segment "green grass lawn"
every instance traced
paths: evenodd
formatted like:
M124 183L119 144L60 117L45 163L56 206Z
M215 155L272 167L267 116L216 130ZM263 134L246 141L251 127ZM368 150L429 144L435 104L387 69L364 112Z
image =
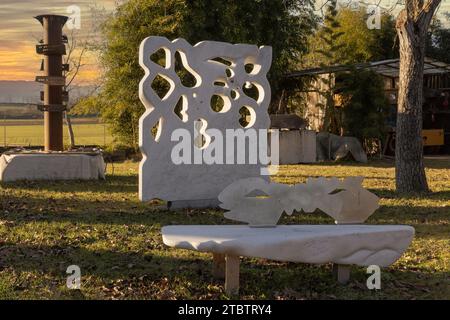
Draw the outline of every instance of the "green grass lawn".
M35 146L44 145L44 128L42 124L26 124L26 120L19 125L12 125L8 124L5 126L3 121L0 121L0 144L2 147L5 143L9 146ZM105 127L104 124L99 123L79 124L75 123L72 125L74 133L76 145L97 145L101 146L110 144L113 140L112 136ZM68 146L69 140L67 127L65 124L63 129L64 139L64 143ZM34 120L27 120L31 122L37 122Z
M28 182L0 185L0 298L25 299L31 298L44 299L178 299L182 298L205 299L229 298L223 292L223 283L211 277L211 255L169 248L162 243L160 227L172 224L215 224L234 223L224 219L220 210L185 210L169 212L161 208L161 203L140 203L137 196L138 163L114 164L114 175L108 175L106 182L62 182L46 183ZM367 222L374 224L410 224L416 228L416 236L411 246L398 262L382 271L381 291L370 291L365 286L367 275L364 268L353 267L351 281L346 285L336 284L331 272L331 265L307 265L246 258L242 260L240 298L247 299L360 299L450 299L450 164L448 160L427 160L427 174L433 194L417 196L397 196L394 192L394 171L391 163L378 161L363 165L350 163L336 164L283 166L275 180L286 183L303 182L309 176L366 176L365 186L381 197L381 208ZM311 214L297 214L283 219L282 223L309 224L333 223L332 219L321 213ZM81 291L66 289L66 268L71 264L80 265L82 274Z

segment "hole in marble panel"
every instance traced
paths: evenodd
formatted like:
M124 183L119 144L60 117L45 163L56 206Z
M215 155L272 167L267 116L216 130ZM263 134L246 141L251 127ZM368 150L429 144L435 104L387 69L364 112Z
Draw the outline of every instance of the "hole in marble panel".
M190 68L183 63L186 63L186 58L183 54L176 50L175 55L175 71L180 79L181 82L183 86L191 88L196 86L197 84L197 80L195 76L187 69Z
M244 84L242 90L244 93L244 94L253 99L256 101L259 101L260 96L258 87L252 83L248 81Z
M222 81L215 81L214 84L215 86L226 87L226 83Z
M256 114L253 108L252 108L248 106L244 106L240 108L239 112L240 116L239 121L240 125L245 128L249 128L253 126L256 120Z
M151 132L150 132L155 142L159 142L161 135L163 123L163 118L160 118L151 129Z
M211 98L210 105L212 110L219 113L224 113L230 110L231 106L231 102L229 98L227 96L217 95L213 95Z
M237 100L238 99L240 95L239 94L236 90L231 90L230 93L230 95L233 100Z
M202 118L200 118L194 121L194 147L198 149L206 149L209 144L211 140L210 137L207 136L205 132L206 132L207 126L208 124L206 120Z
M249 63L245 65L245 71L249 74L251 74L255 68L255 66L256 65Z
M188 116L187 112L188 108L188 101L186 97L185 96L181 96L176 105L174 109L174 113L184 122L187 122L188 120Z
M154 90L159 97L159 98L163 100L168 94L171 89L171 85L168 80L163 77L162 75L158 74L153 81L151 85L152 89Z
M150 56L150 60L159 65L162 67L167 68L167 61L166 54L166 50L162 48L161 48L155 52Z
M208 61L212 61L223 64L227 66L231 66L232 64L232 62L224 58L220 57L216 57L216 58L211 59Z

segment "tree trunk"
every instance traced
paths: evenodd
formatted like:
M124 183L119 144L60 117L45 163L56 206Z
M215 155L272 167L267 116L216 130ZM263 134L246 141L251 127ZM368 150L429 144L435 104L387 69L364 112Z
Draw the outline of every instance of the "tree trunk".
M277 114L286 114L285 94L285 89L283 89L279 100L278 105Z
M68 149L73 149L75 146L75 142L74 137L73 130L70 117L69 116L67 112L65 112L65 118L68 129L69 138L70 144L70 148Z
M325 85L325 90L327 90L323 92L323 97L325 98L324 115L323 125L322 130L333 134L339 135L339 131L337 123L337 111L334 102L335 80L334 76L332 74L328 74L328 77L321 79Z
M403 193L412 192L424 192L428 191L428 186L426 178L423 157L422 124L423 84L423 80L426 36L429 23L427 17L418 17L410 16L406 9L399 14L396 27L399 38L400 50L400 61L399 84L396 135L396 148L395 152L396 166L396 184L397 192ZM426 12L432 16L433 12Z

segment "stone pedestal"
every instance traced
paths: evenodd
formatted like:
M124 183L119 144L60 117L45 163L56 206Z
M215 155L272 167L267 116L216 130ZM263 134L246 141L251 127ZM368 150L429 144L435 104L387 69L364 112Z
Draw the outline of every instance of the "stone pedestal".
M316 134L314 131L306 130L281 130L279 133L279 164L283 165L305 163L315 163L317 154L316 151Z
M105 164L101 154L73 153L61 153L27 153L5 154L0 157L0 181L9 182L23 180L92 180L105 179Z

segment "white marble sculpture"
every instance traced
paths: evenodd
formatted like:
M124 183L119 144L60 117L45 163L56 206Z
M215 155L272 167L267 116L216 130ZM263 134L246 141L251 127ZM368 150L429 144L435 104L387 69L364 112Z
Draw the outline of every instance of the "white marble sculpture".
M414 236L414 228L410 226L396 225L280 225L275 228L252 228L242 225L226 225L222 226L198 225L183 225L179 226L167 226L162 228L163 243L171 247L213 253L213 276L219 278L225 278L225 291L229 294L236 294L239 289L239 271L240 257L253 257L283 261L316 264L332 263L338 282L345 283L350 279L350 265L366 266L375 265L382 267L387 267L399 259L409 246Z
M256 257L281 261L285 261L320 264L332 262L337 264L367 266L374 264L384 267L388 266L400 258L411 242L414 235L414 228L409 226L393 225L280 225L275 228L252 228L242 225L204 226L198 225L167 226L162 229L164 243L169 246L184 249L223 254L230 254L240 256Z
M248 178L235 181L220 194L221 207L228 210L225 214L226 218L249 223L249 226L241 225L207 225L203 226L193 225L169 226L162 228L163 243L171 247L213 253L213 277L225 278L225 291L229 294L237 294L239 289L239 271L240 257L253 257L284 261L316 264L333 263L333 270L339 283L346 283L350 278L350 265L387 267L401 257L410 244L414 236L414 227L399 225L365 225L361 224L378 208L379 198L362 187L363 177L352 177L341 180L336 178L309 178L305 184L289 185L268 182L259 178ZM293 214L294 211L313 212L318 209L335 218L336 225L276 225L282 213ZM271 228L251 228L253 227L273 227Z
M291 216L294 211L302 211L310 214L318 209L334 218L337 224L355 224L362 223L378 209L379 198L362 187L363 177L350 177L343 180L335 178L328 179L324 178L310 179L304 184L290 185L268 182L259 178L249 178L236 181L223 190L219 197L222 209L230 210L224 214L226 218L249 223L250 226L261 227L276 226L283 212Z
M253 45L224 43L211 41L205 41L192 46L183 39L177 39L172 42L165 38L152 36L143 41L140 48L140 63L146 74L140 84L140 99L147 109L140 120L140 147L144 158L140 165L139 194L142 201L157 198L168 201L181 201L217 199L218 194L228 185L241 177L254 177L260 175L261 165L257 164L195 164L195 160L189 163L174 164L171 157L173 149L180 141L173 141L172 134L176 129L183 128L195 135L193 123L201 123L202 127L200 131L203 136L200 140L208 141L208 129L213 128L224 133L226 129L268 129L270 121L267 111L271 94L266 76L271 64L272 47L258 47ZM193 86L183 83L176 69L176 57L180 58L184 74L190 74L195 83ZM152 85L157 77L160 81L166 81L170 88L162 98L153 90ZM243 108L247 109L250 120L244 127L239 123L241 116L239 112ZM222 108L213 110L211 103L213 96L223 102ZM255 99L246 94L246 88L253 88L259 97ZM208 143L193 146L208 153ZM156 61L151 57L157 52L162 52L163 59Z

